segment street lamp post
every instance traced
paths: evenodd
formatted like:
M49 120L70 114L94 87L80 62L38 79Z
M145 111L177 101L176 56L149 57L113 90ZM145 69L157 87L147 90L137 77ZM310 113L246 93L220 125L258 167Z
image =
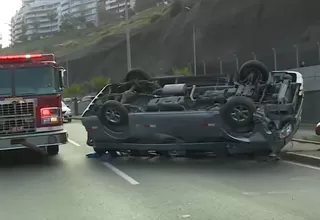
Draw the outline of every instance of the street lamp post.
M188 66L188 68L191 74L192 69L192 65L189 61Z
M193 42L193 57L194 71L194 75L197 75L197 64L196 57L197 59L196 54L196 28L194 24L193 24L192 28ZM191 11L191 8L187 6L184 8L188 11Z
M296 67L299 68L299 62L300 64L299 57L299 49L298 45L294 45L294 47L296 50Z
M194 70L194 74L196 77L197 73L197 69L196 54L196 32L195 25L193 25L193 30L192 28L193 32L193 54Z
M318 53L318 60L320 64L320 43L318 42L317 41Z
M203 59L202 61L203 65L203 72L205 76L206 74L206 63Z
M70 87L69 82L69 62L67 58L66 61L66 72L67 74L66 73L67 76L66 78L67 84L68 89Z
M128 12L128 0L125 0L125 12L126 28L126 38L127 54L127 66L129 72L132 68L131 54L131 50L130 33L129 21Z
M238 72L239 68L239 60L237 54L234 54L236 63L236 69Z
M253 59L256 60L257 60L256 54L253 52L252 51Z
M223 75L223 65L222 60L219 56L218 58L220 66L220 74Z
M70 85L69 84L69 61L67 57L65 61L66 63L66 82L68 89ZM63 47L63 44L58 45L61 47Z
M274 48L272 48L273 52L274 62L274 70L277 70L277 56L276 49Z

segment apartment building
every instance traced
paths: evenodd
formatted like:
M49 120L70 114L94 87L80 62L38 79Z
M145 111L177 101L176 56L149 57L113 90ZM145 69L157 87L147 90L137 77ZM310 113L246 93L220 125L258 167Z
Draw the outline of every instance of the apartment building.
M11 32L12 42L16 42L23 39L20 37L23 37L29 40L36 36L39 37L44 37L49 36L56 32L60 30L60 26L63 21L64 16L69 14L71 17L83 16L87 22L91 22L97 24L98 19L97 12L97 0L22 0L22 6L13 18L12 23Z
M122 12L125 10L125 0L107 0L105 1L106 5L106 10L109 11L113 11L121 13ZM134 7L136 0L127 0L128 4L128 7L134 8Z
M82 16L85 18L86 22L91 22L97 25L98 19L98 15L97 11L98 1L96 0L60 0L61 3L59 9L58 7L59 19L60 23L61 23L64 17L68 15L72 17L77 17Z

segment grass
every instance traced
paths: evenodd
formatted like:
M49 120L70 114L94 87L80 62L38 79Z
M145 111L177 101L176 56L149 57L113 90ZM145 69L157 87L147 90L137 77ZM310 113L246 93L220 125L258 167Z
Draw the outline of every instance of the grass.
M55 36L34 41L18 44L16 46L0 50L0 54L35 53L33 52L51 53L55 53L57 57L61 57L69 55L74 54L78 51L88 47L91 47L102 42L107 42L108 38L114 36L123 35L125 32L125 21L115 23L86 29L82 30L78 30L65 33L60 33ZM168 13L168 6L160 6L151 8L131 17L129 23L131 31L132 30L138 29L146 25L150 24L154 22L152 18L155 14L159 15L164 16Z

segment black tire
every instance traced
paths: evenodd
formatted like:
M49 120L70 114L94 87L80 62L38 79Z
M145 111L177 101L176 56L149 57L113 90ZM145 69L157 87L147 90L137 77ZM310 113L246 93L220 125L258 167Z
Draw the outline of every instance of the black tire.
M68 121L68 123L72 122L72 119L70 118L66 121Z
M245 81L249 75L250 74L253 72L255 73L254 76L256 78L260 77L258 78L264 83L266 83L268 81L269 77L269 71L267 67L261 62L256 60L252 60L245 62L241 67L238 74L238 80L240 83Z
M56 145L52 146L48 146L46 150L47 150L47 155L50 156L54 156L58 154L59 152L59 145Z
M100 110L99 117L100 120L103 125L109 128L111 126L115 126L113 125L120 126L127 125L128 123L128 111L126 107L124 105L117 101L113 100L107 100L102 106ZM107 114L111 115L108 118Z
M138 80L149 80L152 78L147 73L140 69L132 69L132 70L128 72L125 78L125 81L128 82Z
M228 100L226 104L223 105L220 109L220 114L224 123L226 123L226 125L232 129L237 130L252 126L253 124L253 115L256 110L256 108L254 102L250 98L242 96L233 96Z

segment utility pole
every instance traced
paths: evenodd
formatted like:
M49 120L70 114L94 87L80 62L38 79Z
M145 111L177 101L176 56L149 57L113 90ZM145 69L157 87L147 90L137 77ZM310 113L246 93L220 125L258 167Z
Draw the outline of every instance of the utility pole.
M277 68L277 53L275 48L272 48L273 52L274 62L274 69L276 72Z
M66 69L67 75L66 79L67 83L67 88L71 87L70 86L69 81L69 61L67 58L66 63Z
M196 32L195 25L193 25L193 54L194 70L194 74L196 77L197 73L197 68L196 53Z
M128 0L125 0L125 12L126 28L126 38L127 54L127 66L129 72L132 68L131 54L131 50L130 33L129 21L128 8Z

